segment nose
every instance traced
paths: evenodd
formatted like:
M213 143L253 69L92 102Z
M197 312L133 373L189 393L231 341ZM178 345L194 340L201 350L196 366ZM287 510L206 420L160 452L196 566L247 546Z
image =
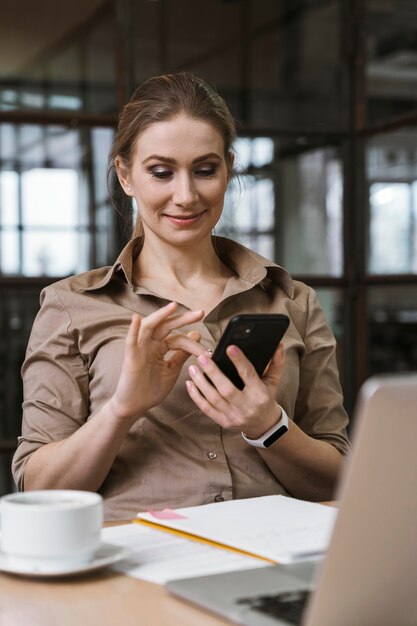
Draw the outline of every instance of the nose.
M175 186L173 196L173 201L176 205L185 207L186 208L190 208L196 203L198 198L198 194L195 186L195 182L192 177L187 173L183 173L177 175L175 182Z

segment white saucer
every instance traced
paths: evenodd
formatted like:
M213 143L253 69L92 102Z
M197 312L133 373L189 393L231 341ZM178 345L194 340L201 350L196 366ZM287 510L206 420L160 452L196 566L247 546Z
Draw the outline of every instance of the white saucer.
M78 574L99 569L114 563L129 555L129 551L125 548L117 545L102 543L88 562L77 565L62 567L57 566L56 570L50 571L43 571L34 561L33 565L17 565L16 562L10 562L7 556L0 549L0 572L4 572L18 575L34 577L60 577Z

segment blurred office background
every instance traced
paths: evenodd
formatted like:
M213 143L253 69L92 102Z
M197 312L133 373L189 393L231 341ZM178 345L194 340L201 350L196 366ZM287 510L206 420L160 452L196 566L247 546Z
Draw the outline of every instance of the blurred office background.
M0 494L13 489L9 468L21 422L21 363L42 287L62 276L113 263L127 236L123 217L110 206L106 184L106 161L119 111L137 83L155 73L188 68L214 84L227 101L239 123L240 137L235 147L242 182L230 190L220 232L228 234L287 267L293 275L316 288L338 341L338 356L348 411L352 410L359 385L372 373L417 369L417 0L75 0L65 3L48 0L0 0Z

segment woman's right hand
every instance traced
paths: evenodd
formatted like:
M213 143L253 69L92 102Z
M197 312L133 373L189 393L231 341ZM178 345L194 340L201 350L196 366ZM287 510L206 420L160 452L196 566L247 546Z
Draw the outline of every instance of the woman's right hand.
M124 358L121 373L115 392L110 400L112 412L117 418L124 419L136 416L161 403L174 386L183 365L191 354L198 356L206 351L199 343L200 335L194 331L187 334L171 332L202 319L205 313L201 310L188 312L177 315L178 303L172 302L144 318L134 313L126 338Z

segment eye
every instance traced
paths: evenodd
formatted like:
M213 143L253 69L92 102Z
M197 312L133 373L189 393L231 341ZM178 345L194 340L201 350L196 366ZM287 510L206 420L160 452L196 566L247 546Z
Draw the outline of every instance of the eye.
M208 178L215 175L218 169L218 165L212 164L209 164L201 166L195 172L197 176L205 178Z
M171 178L173 173L172 174L172 170L160 166L158 167L154 167L150 168L150 172L152 177L158 180L167 180Z

